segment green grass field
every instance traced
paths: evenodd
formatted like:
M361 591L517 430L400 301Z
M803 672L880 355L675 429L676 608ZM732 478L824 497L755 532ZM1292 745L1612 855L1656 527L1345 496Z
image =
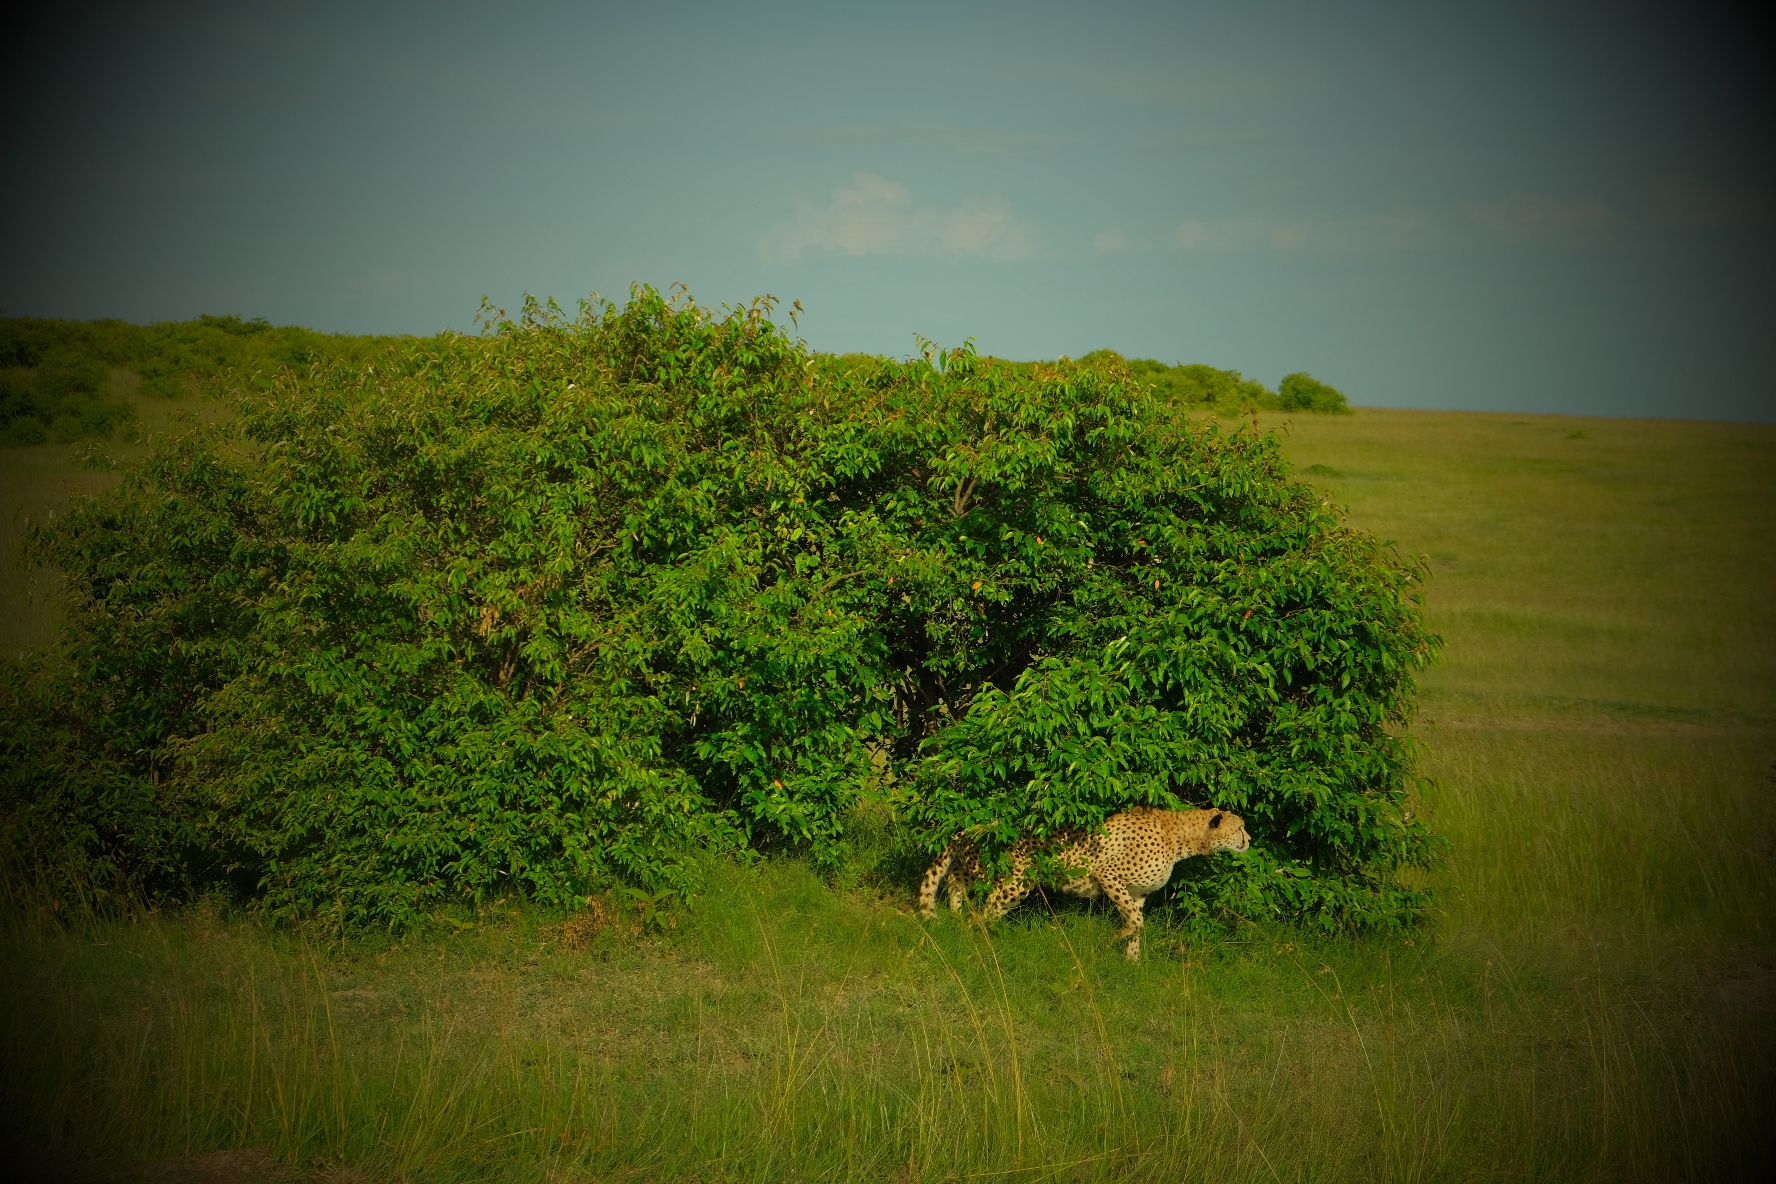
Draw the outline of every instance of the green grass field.
M1776 1095L1776 622L1776 427L1390 411L1288 421L1285 450L1357 524L1431 559L1428 614L1448 646L1424 682L1416 733L1427 746L1421 808L1453 845L1433 932L1414 942L1329 941L1254 921L1217 943L1191 943L1155 909L1141 965L1122 961L1107 913L1080 906L1028 906L989 930L946 916L927 926L909 911L915 868L880 842L834 887L795 862L711 867L708 892L673 928L640 938L604 931L579 948L532 911L508 904L397 943L268 930L214 908L67 930L30 909L5 914L0 1131L42 1172L77 1178L255 1178L274 1171L367 1180L1647 1180L1750 1178L1776 1149L1767 1099ZM46 509L86 477L40 451L0 457L9 503ZM48 616L18 616L21 572L5 589L7 648L40 643Z

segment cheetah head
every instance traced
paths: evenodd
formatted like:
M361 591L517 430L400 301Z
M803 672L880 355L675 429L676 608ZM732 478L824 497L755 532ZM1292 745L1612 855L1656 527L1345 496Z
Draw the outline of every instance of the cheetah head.
M1231 850L1244 851L1250 846L1250 839L1243 820L1240 816L1222 811L1214 814L1208 822L1207 841L1211 851Z

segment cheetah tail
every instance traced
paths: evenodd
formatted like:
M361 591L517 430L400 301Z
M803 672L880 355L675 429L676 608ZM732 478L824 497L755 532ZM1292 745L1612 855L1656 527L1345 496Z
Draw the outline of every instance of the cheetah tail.
M946 846L935 862L928 868L921 881L918 899L919 912L928 919L936 916L936 897L939 886L951 869L954 856L955 842Z

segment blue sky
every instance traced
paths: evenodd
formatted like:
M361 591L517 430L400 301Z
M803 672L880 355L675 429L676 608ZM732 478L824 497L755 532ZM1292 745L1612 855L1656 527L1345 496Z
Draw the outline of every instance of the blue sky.
M147 5L52 16L16 44L5 80L11 146L0 238L0 307L13 314L163 320L224 311L331 330L423 333L470 326L480 297L623 295L632 281L687 284L704 303L739 302L762 291L804 304L801 331L817 349L910 354L915 334L1021 359L1100 349L1235 368L1266 382L1305 368L1367 405L1776 420L1770 95L1748 29L1690 8L1631 5L658 4L648 5Z

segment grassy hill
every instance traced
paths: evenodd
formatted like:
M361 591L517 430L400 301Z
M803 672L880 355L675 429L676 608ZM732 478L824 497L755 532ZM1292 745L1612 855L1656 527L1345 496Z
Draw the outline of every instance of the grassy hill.
M665 925L562 928L511 901L396 943L267 930L216 909L68 930L43 914L5 914L0 1129L54 1170L100 1173L285 1163L322 1177L349 1166L373 1179L937 1180L1704 1179L1746 1174L1773 1149L1764 1111L1775 1084L1776 630L1766 611L1776 569L1776 431L1762 426L1362 410L1348 417L1266 415L1300 470L1363 526L1432 561L1427 615L1448 646L1424 681L1415 733L1427 747L1420 807L1454 844L1433 939L1413 943L1321 940L1254 923L1223 942L1191 944L1154 908L1142 964L1123 963L1104 910L1033 903L990 930L945 916L929 926L909 913L916 872L869 845L833 885L792 861L713 869L706 897ZM8 453L5 497L46 507L86 478L49 464L22 474ZM7 625L9 648L39 629L42 617ZM202 1159L238 1147L261 1149L262 1158Z
M259 387L283 367L301 368L319 359L360 357L388 339L327 334L232 316L203 316L191 321L140 326L117 320L83 321L0 316L0 557L0 655L12 658L46 644L56 615L53 607L59 584L53 571L19 571L15 564L28 522L59 512L74 495L107 487L114 478L81 462L65 444L75 442L121 460L144 456L151 438L191 420L212 420L225 411L213 396L224 386Z

